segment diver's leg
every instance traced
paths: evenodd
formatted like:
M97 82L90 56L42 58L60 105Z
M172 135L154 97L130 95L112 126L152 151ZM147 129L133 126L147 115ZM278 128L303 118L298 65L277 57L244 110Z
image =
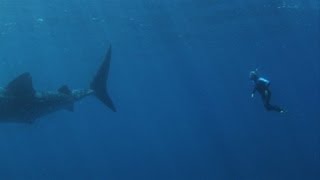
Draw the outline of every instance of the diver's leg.
M269 111L274 111L283 113L285 111L283 109L278 106L269 104L264 104L265 109Z
M264 91L266 92L265 93L266 103L270 105L271 96L272 94L270 90L268 89Z
M280 113L284 112L284 110L278 106L274 105L272 105L270 104L271 96L272 94L270 90L266 90L265 93L265 104L264 104L266 109L269 111L271 111L282 112Z
M269 100L270 102L270 95L268 91L269 90L266 90L262 92L261 95L261 96L265 109L269 111L271 110L270 107Z

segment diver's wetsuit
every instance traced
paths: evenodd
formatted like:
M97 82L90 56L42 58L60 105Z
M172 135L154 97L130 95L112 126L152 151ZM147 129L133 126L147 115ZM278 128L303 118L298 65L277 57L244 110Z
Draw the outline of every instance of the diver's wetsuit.
M272 105L270 103L271 95L272 95L270 90L269 89L270 82L269 81L265 79L260 77L255 80L254 81L255 85L253 90L252 93L253 95L257 90L260 95L261 95L263 103L264 103L264 107L269 111L284 112L284 110L278 106Z

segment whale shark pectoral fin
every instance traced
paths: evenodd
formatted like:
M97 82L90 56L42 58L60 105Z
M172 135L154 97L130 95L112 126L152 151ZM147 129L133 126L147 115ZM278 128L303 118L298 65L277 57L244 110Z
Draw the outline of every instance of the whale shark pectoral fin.
M22 74L10 82L8 84L6 88L8 94L14 96L22 97L27 98L34 97L35 91L33 87L31 74L27 72Z
M62 86L58 89L58 92L68 95L72 95L72 93L68 86L64 85Z

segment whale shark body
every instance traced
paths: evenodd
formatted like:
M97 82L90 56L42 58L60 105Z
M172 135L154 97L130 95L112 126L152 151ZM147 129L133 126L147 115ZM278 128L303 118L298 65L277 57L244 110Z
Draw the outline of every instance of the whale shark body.
M0 122L32 123L38 118L63 109L74 112L74 103L88 96L93 95L99 99L103 104L115 112L116 109L107 91L107 82L111 58L111 47L110 45L104 60L93 79L88 89L78 89L70 90L68 86L64 85L55 91L45 91L43 92L34 90L30 73L26 72L20 75L10 82L6 87L0 88Z

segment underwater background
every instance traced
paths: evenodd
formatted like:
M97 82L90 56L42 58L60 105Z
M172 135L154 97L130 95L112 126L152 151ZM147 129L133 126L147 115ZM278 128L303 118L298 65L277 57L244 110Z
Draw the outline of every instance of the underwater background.
M112 59L108 84L108 90L119 112L114 113L103 105L94 97L89 97L76 104L74 112L60 111L39 119L33 124L0 123L0 179L8 180L25 179L44 179L146 180L297 180L320 180L320 0L227 0L79 0L27 0L0 0L0 86L4 86L15 77L24 72L30 72L33 77L34 88L40 91L55 90L65 83L71 88L87 88L110 44L113 48ZM252 82L248 80L249 71L256 68L265 77L271 80L271 88L273 92L273 102L286 108L287 114L266 112L259 96L251 100Z

